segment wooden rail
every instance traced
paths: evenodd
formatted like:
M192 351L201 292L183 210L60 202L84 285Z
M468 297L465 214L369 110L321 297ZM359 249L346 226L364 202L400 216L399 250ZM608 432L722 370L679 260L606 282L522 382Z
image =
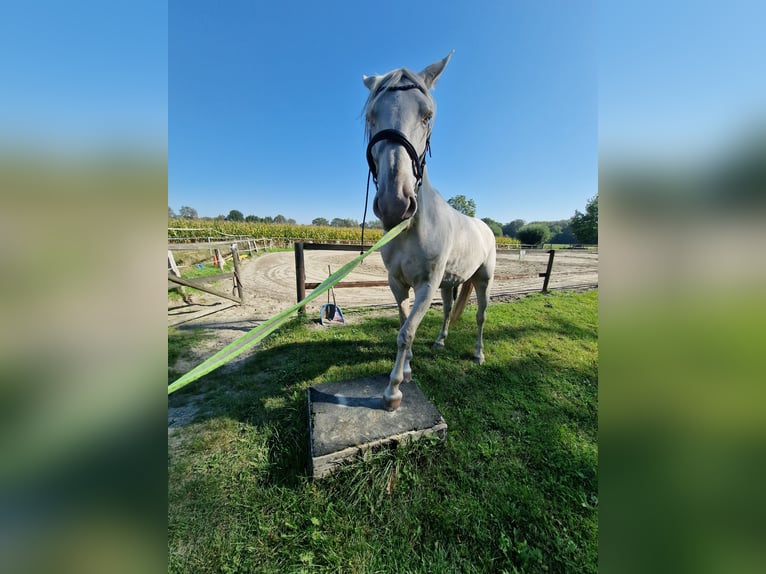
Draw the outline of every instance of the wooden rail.
M328 244L316 243L306 243L299 241L294 243L294 249L296 276L296 291L297 301L302 301L306 296L306 290L316 289L321 283L317 282L306 283L304 250L323 250L356 251L361 248L357 245ZM542 293L548 293L548 287L552 273L553 263L556 249L547 250L549 256L545 272L534 275L497 276L496 279L532 278L537 277L544 278ZM388 281L357 281L343 282L336 284L334 288L376 287L389 285ZM299 309L299 313L305 313L305 306Z
M172 250L168 249L168 289L174 288L178 285L193 288L240 304L244 304L244 293L243 286L240 279L240 259L236 242L230 242L231 248L231 257L234 268L233 272L188 279L182 278L175 263ZM207 286L204 284L225 279L232 279L233 283L232 293L236 289L238 296L230 295ZM223 259L219 249L215 249L216 253L216 260L223 269ZM191 299L182 291L184 300L187 304L191 303Z

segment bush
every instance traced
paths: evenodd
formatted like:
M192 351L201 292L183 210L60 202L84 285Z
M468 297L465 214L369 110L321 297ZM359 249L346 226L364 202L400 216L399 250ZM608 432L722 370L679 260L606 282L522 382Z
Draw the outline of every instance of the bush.
M547 226L540 224L528 224L521 228L517 232L517 236L523 245L532 245L534 246L541 245L549 239L550 235L550 230Z

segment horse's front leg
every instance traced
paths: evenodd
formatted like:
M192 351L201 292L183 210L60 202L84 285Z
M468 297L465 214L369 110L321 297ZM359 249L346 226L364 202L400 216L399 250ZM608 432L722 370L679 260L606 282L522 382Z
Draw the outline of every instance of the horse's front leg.
M453 303L454 291L454 287L441 287L441 295L443 304L444 316L443 325L439 335L433 346L434 349L443 349L445 345L445 341L448 334L449 319Z
M409 366L409 361L411 357L411 348L418 327L428 309L438 287L437 284L426 283L415 288L415 299L412 309L401 328L397 338L397 355L395 363L390 375L389 384L384 392L384 407L391 412L401 405L402 394L399 388L405 377L405 365Z
M397 303L400 325L400 329L402 328L409 315L410 308L409 305L410 287L393 277L389 277L389 285ZM403 373L403 382L407 382L411 380L411 368L410 363L412 356L411 348L406 354L404 358Z

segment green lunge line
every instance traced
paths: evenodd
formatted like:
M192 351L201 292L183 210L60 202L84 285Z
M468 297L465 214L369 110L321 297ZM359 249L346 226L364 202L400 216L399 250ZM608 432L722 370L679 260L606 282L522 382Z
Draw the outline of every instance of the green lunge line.
M345 277L363 260L389 242L408 227L411 220L406 219L388 232L367 251L346 264L326 279L308 296L291 307L281 312L259 325L180 377L168 386L168 395L178 390L237 357L242 353L261 341L267 336L289 320L290 316L301 307L320 296Z

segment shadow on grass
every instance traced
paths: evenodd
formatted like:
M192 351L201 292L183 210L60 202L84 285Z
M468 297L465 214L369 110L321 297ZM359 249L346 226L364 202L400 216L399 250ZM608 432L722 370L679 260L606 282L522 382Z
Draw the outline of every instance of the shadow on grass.
M267 482L271 484L295 485L307 474L308 442L307 391L311 385L332 380L342 380L382 373L369 363L369 358L379 358L391 353L390 345L368 340L332 340L283 343L259 349L250 357L242 361L234 369L222 368L209 374L170 397L169 406L181 406L192 396L200 409L192 421L199 423L220 418L232 419L255 427L268 428L269 466ZM332 371L333 375L327 379L327 372Z

